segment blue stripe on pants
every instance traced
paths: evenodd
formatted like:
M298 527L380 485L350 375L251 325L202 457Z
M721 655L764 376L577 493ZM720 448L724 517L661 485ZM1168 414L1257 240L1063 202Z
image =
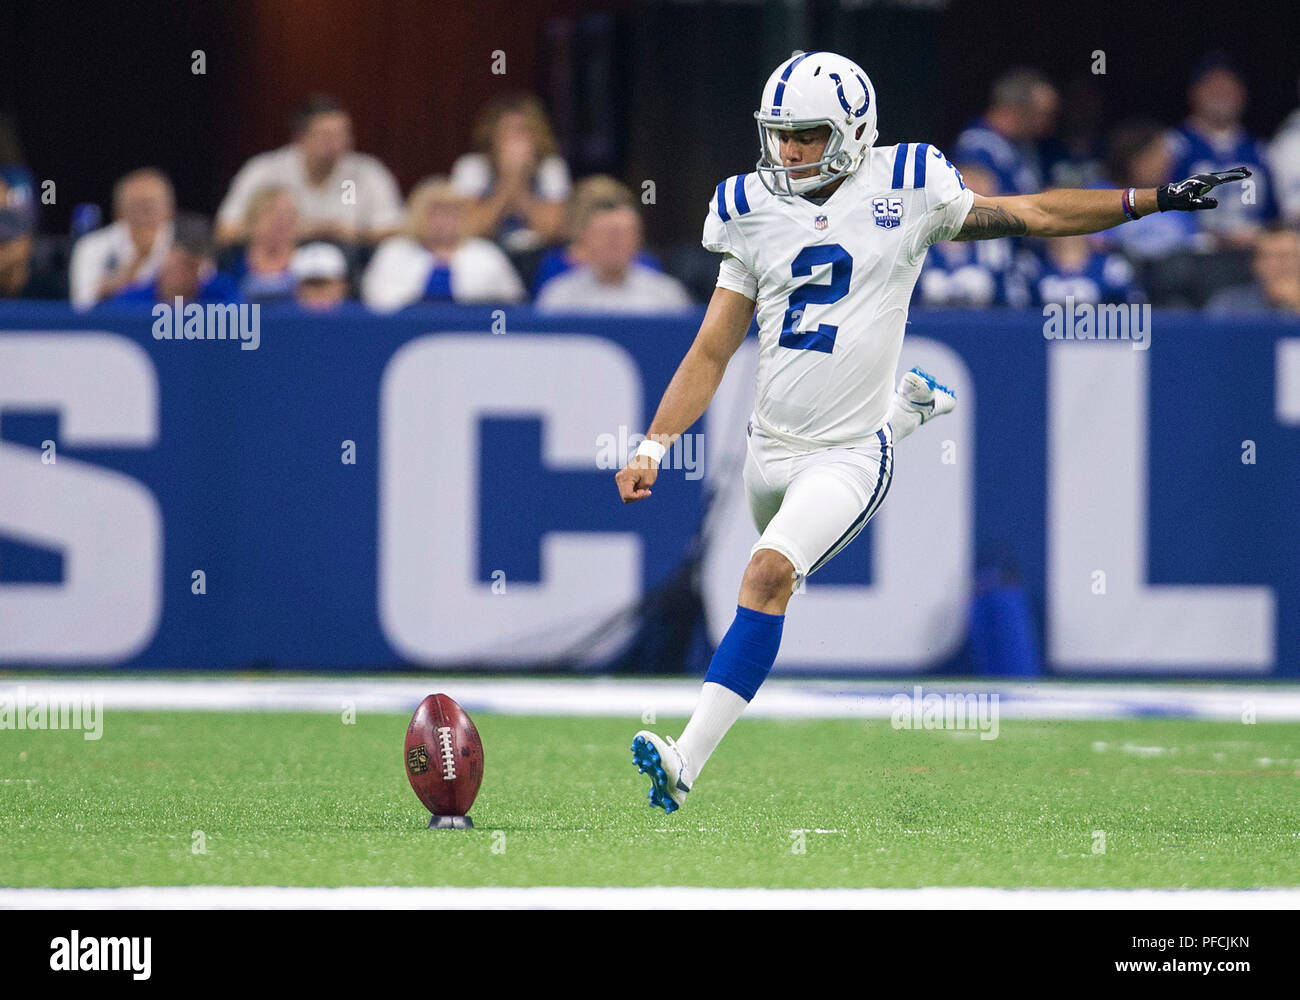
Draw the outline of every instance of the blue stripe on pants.
M877 434L881 447L881 457L876 486L866 507L842 535L810 568L808 575L812 574L853 540L883 503L892 479L892 450L885 432L882 428Z

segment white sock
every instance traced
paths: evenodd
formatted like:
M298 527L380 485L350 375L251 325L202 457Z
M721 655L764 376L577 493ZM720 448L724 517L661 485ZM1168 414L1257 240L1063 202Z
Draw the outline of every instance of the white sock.
M685 756L693 777L698 778L700 772L726 733L743 712L748 703L742 696L715 682L705 682L695 709L677 744Z
M922 424L922 415L911 408L900 407L897 396L894 397L887 419L893 429L893 439L895 443L909 435Z

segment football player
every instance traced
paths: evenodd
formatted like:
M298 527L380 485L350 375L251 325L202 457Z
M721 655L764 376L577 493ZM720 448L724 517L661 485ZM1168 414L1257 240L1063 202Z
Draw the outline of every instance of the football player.
M956 405L953 393L922 370L913 369L893 388L910 298L928 246L938 241L1027 236L1050 237L1097 232L1155 212L1213 209L1212 188L1250 175L1245 168L1201 174L1156 189L1066 190L990 198L971 192L940 150L926 142L877 147L877 107L873 86L862 68L840 54L798 52L770 74L755 116L761 145L756 171L720 182L709 205L702 244L722 256L717 285L699 331L663 396L644 442L615 479L625 504L648 498L666 449L703 414L756 314L759 328L759 363L743 480L759 535L742 578L736 615L711 660L695 711L677 742L643 730L633 739L633 763L651 778L650 803L672 813L682 805L702 768L767 676L778 653L786 606L797 584L848 545L885 501L891 483L895 442Z

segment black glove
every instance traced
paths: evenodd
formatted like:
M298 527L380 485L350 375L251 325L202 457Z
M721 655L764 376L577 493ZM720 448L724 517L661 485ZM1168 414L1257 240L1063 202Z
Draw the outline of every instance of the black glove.
M1206 196L1213 188L1221 184L1242 180L1251 176L1252 172L1243 166L1229 170L1197 174L1178 182L1166 184L1156 189L1158 211L1195 211L1217 208L1217 199Z

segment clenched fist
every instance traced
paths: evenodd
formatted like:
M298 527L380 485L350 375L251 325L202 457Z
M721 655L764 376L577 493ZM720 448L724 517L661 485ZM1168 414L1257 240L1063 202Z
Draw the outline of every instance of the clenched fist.
M616 475L616 482L622 499L625 504L646 498L652 494L650 488L657 478L658 464L648 455L636 455Z

